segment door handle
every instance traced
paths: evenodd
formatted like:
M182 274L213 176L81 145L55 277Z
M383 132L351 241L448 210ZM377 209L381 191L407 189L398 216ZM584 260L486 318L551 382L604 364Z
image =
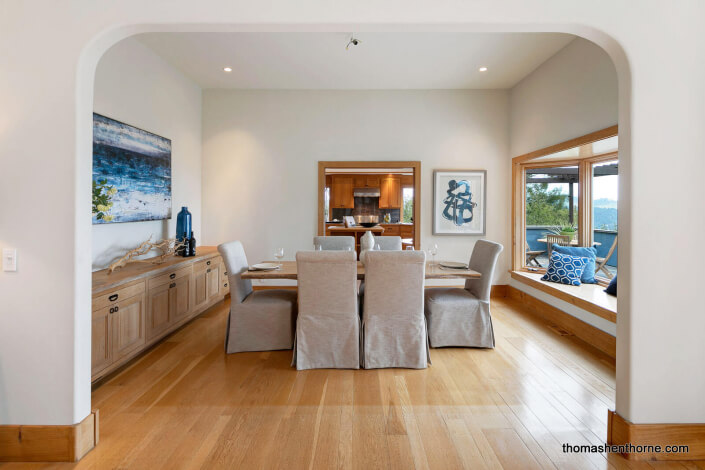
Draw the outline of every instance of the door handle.
M110 308L110 314L111 314L115 312L115 308Z
M116 301L118 298L118 294L114 294L110 296L109 297L109 301Z
M169 286L169 288L174 288L176 285L176 283L171 283Z
M211 263L210 259L208 262L207 260L207 265L210 265Z
M169 275L170 279L174 279L176 275L177 274L173 273Z
M208 273L212 272L211 271L210 267L209 270L208 268L206 272Z

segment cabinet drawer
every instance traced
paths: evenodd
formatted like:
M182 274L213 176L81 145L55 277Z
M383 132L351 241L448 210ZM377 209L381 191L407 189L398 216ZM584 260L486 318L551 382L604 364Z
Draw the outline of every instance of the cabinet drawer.
M139 281L139 282L107 292L93 298L92 305L92 310L95 311L112 305L117 302L145 293L145 281Z
M401 226L401 234L402 238L412 238L413 236L414 231L413 226L403 226L405 225Z
M383 236L399 236L401 232L400 230L400 226L398 225L382 225L385 229L383 233Z
M194 273L204 271L209 268L213 268L219 265L218 257L213 257L193 264L193 269Z
M182 268L148 279L148 288L150 289L169 283L173 281L190 275L192 269L190 265L186 267Z

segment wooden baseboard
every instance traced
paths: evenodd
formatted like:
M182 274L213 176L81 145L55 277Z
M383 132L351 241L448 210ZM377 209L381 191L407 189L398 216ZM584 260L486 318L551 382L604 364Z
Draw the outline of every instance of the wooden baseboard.
M507 286L508 297L521 302L529 313L542 318L579 338L589 344L613 358L616 358L616 339L615 337L576 318L512 286Z
M0 426L0 462L76 462L97 445L99 438L99 410L95 410L82 421L74 425L4 425Z
M655 452L651 448L644 452L625 452L621 454L628 460L705 460L705 424L635 424L627 421L614 411L608 411L608 430L607 443L611 445L654 446L659 446L665 451ZM665 452L666 446L688 446L688 452Z

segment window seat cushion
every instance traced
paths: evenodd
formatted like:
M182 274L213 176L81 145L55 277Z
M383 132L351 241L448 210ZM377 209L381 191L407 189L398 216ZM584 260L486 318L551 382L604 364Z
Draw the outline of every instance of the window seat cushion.
M561 246L554 243L552 250L562 254L573 256L584 257L589 259L580 277L581 283L594 284L598 284L594 276L596 269L596 256L597 250L593 247L581 247Z

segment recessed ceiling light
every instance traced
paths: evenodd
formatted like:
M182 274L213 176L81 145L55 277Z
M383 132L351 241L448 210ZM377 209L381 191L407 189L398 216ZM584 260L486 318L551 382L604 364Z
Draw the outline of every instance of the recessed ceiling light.
M230 67L225 67L223 68L224 72L232 72L233 69Z
M479 70L481 72L485 72L489 69L488 68L483 66L484 67L480 67Z

